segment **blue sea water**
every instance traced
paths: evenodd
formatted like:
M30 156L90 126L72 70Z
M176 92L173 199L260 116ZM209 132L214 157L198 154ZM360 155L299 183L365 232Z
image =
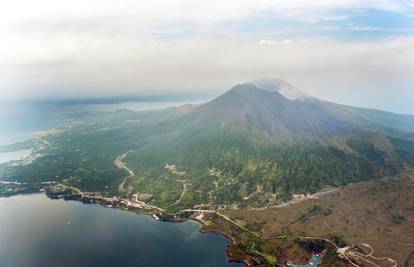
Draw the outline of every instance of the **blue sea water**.
M213 234L201 234L197 223L189 221L182 223L160 222L150 217L121 210L110 209L97 205L87 205L79 202L47 199L43 194L13 196L9 198L0 198L0 267L32 267L65 266L87 267L162 266L199 267L243 266L236 263L227 263L225 252L225 248L229 241L224 237ZM71 115L84 112L103 112L126 108L133 110L159 109L182 104L177 102L159 102L143 103L137 102L117 103L91 103L84 101L61 105L53 102L36 102L0 103L0 146L33 139L33 133L61 126ZM20 158L28 151L17 151L9 153L0 153L0 163Z
M52 267L56 266L65 267L104 267L143 266L148 267L155 266L200 267L243 266L236 263L226 263L225 247L229 242L226 238L213 234L200 234L198 223L190 221L177 223L155 221L152 217L122 210L106 208L100 205L92 204L84 204L80 202L48 199L44 194L32 194L15 196L8 198L0 198L0 267Z

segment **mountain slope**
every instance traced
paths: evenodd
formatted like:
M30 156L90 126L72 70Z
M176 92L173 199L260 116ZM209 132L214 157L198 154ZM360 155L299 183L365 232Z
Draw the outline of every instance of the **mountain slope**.
M234 128L260 132L276 139L292 140L299 137L308 138L325 137L337 133L352 132L359 129L384 130L392 130L410 132L414 132L414 115L400 115L376 110L351 107L317 99L305 94L286 82L276 79L263 79L238 85L219 97L193 111L196 121L201 122L218 123L221 127Z
M59 180L88 191L100 191L110 195L127 193L117 191L120 185L131 188L130 193L143 192L154 195L151 203L173 210L197 206L216 207L223 204L253 207L260 207L288 200L295 194L312 193L330 186L339 186L355 182L393 176L414 163L412 132L408 131L414 123L411 117L344 106L316 99L279 80L261 80L238 85L219 97L203 105L192 107L187 106L159 111L145 112L122 111L110 113L90 113L73 118L78 122L63 127L56 135L43 137L41 156L24 165L8 164L0 165L0 176L4 179L34 182ZM125 174L113 164L114 159L126 153L124 163L136 174L124 180ZM403 119L405 124L389 124L385 122ZM182 194L184 183L186 192Z
M326 186L337 186L354 182L395 175L407 164L411 164L413 155L404 142L411 144L410 140L401 138L401 134L409 134L395 129L390 133L388 128L374 123L358 113L359 109L344 106L310 97L284 82L277 80L261 80L238 85L212 101L192 109L176 119L163 124L164 130L170 134L163 134L163 146L158 142L150 142L147 146L132 153L127 160L132 166L138 162L146 162L135 166L139 169L145 169L148 158L159 158L160 154L167 155L164 160L176 164L178 170L186 171L187 178L192 181L192 190L201 193L194 195L188 194L182 203L182 207L196 203L218 203L260 206L266 205L276 194L276 201L289 199L292 194L316 192ZM145 186L143 181L137 187Z
M274 141L287 141L295 139L306 139L320 137L340 132L348 132L353 130L354 126L339 115L331 112L320 100L308 98L302 101L289 100L279 93L275 91L270 91L261 89L252 84L242 84L234 87L229 91L215 100L200 107L194 111L192 115L194 120L198 123L215 123L224 128L232 128L243 131L247 133L258 133L274 139Z

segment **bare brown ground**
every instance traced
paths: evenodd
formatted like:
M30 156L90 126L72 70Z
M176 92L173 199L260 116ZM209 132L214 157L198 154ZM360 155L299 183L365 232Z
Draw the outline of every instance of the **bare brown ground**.
M380 266L395 266L390 262L382 257L388 257L397 261L399 266L404 266L404 262L414 249L414 183L412 178L406 177L394 180L362 182L347 186L331 195L317 199L309 199L291 206L273 208L260 211L244 210L226 210L221 212L233 220L244 220L247 228L258 230L264 238L273 238L280 235L283 229L287 229L293 234L306 236L327 237L334 235L343 237L348 244L367 243L376 251L368 259ZM317 206L317 212L309 212Z

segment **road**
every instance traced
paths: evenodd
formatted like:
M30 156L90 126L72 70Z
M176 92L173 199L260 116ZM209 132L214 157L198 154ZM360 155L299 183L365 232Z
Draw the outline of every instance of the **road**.
M386 257L382 257L380 258L373 256L374 250L369 244L359 244L368 247L371 251L367 254L362 254L354 250L353 246L349 246L341 248L337 246L334 242L329 239L321 237L299 236L299 237L303 239L318 240L323 240L333 245L336 249L338 254L342 256L345 259L351 264L356 267L361 267L353 262L351 259L354 259L362 261L367 263L375 267L384 267L368 259L369 258L376 260L387 260L391 263L391 267L397 267L398 263L394 260L390 258Z
M186 209L179 212L179 213L184 212L188 212L207 213L213 213L227 221L233 224L244 231L249 233L254 236L258 238L262 238L261 237L260 235L256 233L251 231L243 226L239 224L227 216L221 213L217 210L211 210L193 209Z
M182 191L178 199L173 203L168 206L171 206L175 205L179 203L180 203L183 197L188 190L187 180L176 180L176 181L181 183L183 187Z
M217 211L216 214L224 219L229 222L237 226L241 229L249 233L258 238L263 238L258 234L256 233L251 231L243 226L234 221L225 215L220 213L221 212Z
M367 254L363 254L356 251L351 247L347 247L343 248L343 252L342 250L340 254L346 256L347 255L360 260L369 264L370 264L375 267L382 267L382 266L372 261L373 260L379 261L383 261L385 260L389 262L391 267L397 267L398 263L393 259L388 257L377 257L373 255L374 253L374 249L368 244L359 244L361 247L361 245L369 248L370 252Z
M369 254L361 254L351 247L340 248L331 240L323 237L299 236L299 238L314 240L323 240L334 246L339 254L352 265L356 267L361 267L353 262L351 259L358 259L375 267L383 267L370 260L387 260L391 263L390 267L397 267L398 265L396 261L390 258L386 257L379 258L374 256L374 249L368 244L360 244L370 249ZM218 210L188 209L184 209L177 213L187 212L208 213L213 213L241 229L242 230L256 237L262 239L261 235L250 230L223 214ZM127 179L134 176L135 174L132 170L127 167L123 160L129 152L128 152L116 157L114 161L115 166L128 172L128 176L125 177L120 185L119 184L118 190L126 191L125 190L124 186ZM165 214L169 214L165 210L157 206L145 204L145 202L134 202L127 199L122 199L123 202L132 207L139 208L147 208L157 210ZM187 191L187 180L176 180L182 183L183 189L178 199L171 205L178 204ZM338 190L338 188L334 188L317 193L306 198L317 198L326 194L330 194ZM82 191L75 187L65 186L71 189L83 196L84 194ZM265 208L271 208L276 206L269 206L271 202ZM289 203L288 205L295 204L293 203ZM278 206L286 206L286 204ZM108 199L103 197L102 197L102 199Z
M117 156L113 163L118 169L125 170L128 172L128 176L125 177L118 187L118 191L120 192L124 192L126 191L125 187L125 183L127 179L134 176L136 174L130 169L129 169L123 161L123 160L125 157L130 151L129 151L125 153L124 154Z

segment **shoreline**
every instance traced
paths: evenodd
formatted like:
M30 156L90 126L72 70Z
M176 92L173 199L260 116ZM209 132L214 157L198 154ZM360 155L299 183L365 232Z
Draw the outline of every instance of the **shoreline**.
M56 192L51 190L50 184L41 186L25 188L24 190L12 192L11 194L0 194L0 197L11 197L21 195L42 194L51 200L62 199L65 201L73 201L80 202L83 204L97 204L106 208L117 209L151 217L153 220L174 223L190 221L194 222L200 225L199 232L202 234L206 234L211 233L226 238L229 242L224 249L226 256L227 263L238 263L246 267L252 266L247 257L243 252L241 255L243 257L235 258L230 255L230 246L237 244L235 237L228 233L221 230L215 229L205 228L207 225L200 215L207 213L214 213L220 215L217 211L197 210L183 210L172 213L167 212L163 209L153 205L149 205L142 202L141 205L136 205L127 199L124 199L116 197L106 197L85 193L76 188L70 187L60 184L66 190Z
M211 229L204 230L203 228L199 228L201 229L199 231L203 234L213 233L213 234L224 237L230 241L232 245L236 245L236 241L234 237L227 233L219 230ZM239 263L244 265L244 267L248 267L251 266L244 258L242 261L232 258L229 252L229 245L227 245L225 249L225 251L228 263ZM196 219L191 219L203 225L205 225L205 223L203 223Z
M175 219L173 220L166 217L156 218L153 213L149 210L147 211L132 207L125 208L118 206L109 206L101 201L85 201L81 198L75 197L72 195L65 195L57 197L54 197L47 194L47 190L43 188L35 191L35 190L20 192L16 194L6 195L0 195L0 198L4 197L7 198L20 195L43 194L47 198L51 200L63 199L65 201L71 201L80 202L83 204L90 204L99 205L105 208L117 209L142 215L151 217L155 221L160 221L172 223L180 223L190 221L197 223L201 227L197 230L202 234L209 234L209 233L224 237L230 242L224 249L226 256L226 261L229 263L239 263L244 265L244 267L252 266L248 262L244 260L240 261L233 258L229 255L228 249L230 244L232 245L236 244L235 238L229 234L222 231L213 229L208 229L206 230L202 228L206 225L205 222L191 215L188 217L179 217L179 220ZM176 213L175 215L180 214Z

